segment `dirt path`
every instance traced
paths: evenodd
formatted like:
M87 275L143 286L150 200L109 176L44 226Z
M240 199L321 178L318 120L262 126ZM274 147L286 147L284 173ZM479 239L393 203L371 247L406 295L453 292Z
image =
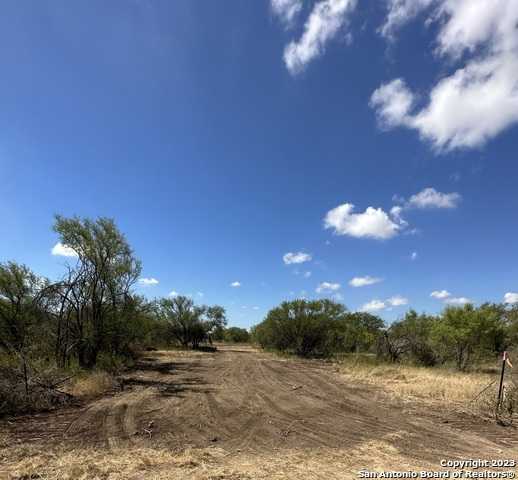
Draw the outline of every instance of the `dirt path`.
M166 448L170 451L181 451L189 447L198 448L217 447L231 456L245 452L266 458L274 452L340 449L351 451L382 440L402 458L412 459L417 464L436 464L443 458L487 458L516 456L518 441L517 431L444 413L429 411L418 406L398 402L374 387L351 385L330 365L318 362L283 359L247 348L225 348L215 353L151 352L140 361L138 369L125 377L123 391L96 401L86 407L34 417L31 422L19 420L8 427L13 435L42 445L62 441L68 445L106 449L118 449L138 447Z

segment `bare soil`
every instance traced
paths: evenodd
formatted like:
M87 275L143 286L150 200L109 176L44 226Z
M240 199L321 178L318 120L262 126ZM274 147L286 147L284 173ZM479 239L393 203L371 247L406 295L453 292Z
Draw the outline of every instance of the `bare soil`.
M1 421L0 428L5 444L30 446L40 450L88 448L106 452L137 448L165 449L179 454L187 449L218 449L223 463L244 455L265 461L285 452L302 462L306 452L362 452L353 467L359 470L375 463L376 449L380 442L407 465L438 465L441 459L468 458L516 458L518 451L518 433L514 427L503 427L460 412L438 411L411 401L398 400L372 385L352 384L330 363L282 358L247 347L227 347L214 353L162 351L145 353L134 370L124 376L121 390L83 405L54 412ZM326 474L341 478L326 461ZM370 450L361 450L366 445L375 446Z

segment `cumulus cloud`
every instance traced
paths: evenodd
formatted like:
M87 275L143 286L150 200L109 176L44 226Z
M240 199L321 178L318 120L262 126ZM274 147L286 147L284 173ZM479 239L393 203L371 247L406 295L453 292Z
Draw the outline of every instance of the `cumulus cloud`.
M174 290L172 290L169 294L170 297L174 297L179 295L179 293Z
M440 290L436 291L432 291L430 295L432 297L438 299L445 299L451 296L450 292L449 292L446 290Z
M461 195L455 192L449 193L442 193L431 187L429 187L416 194L411 196L407 203L408 208L412 207L421 209L432 208L442 208L449 209L456 208L461 199Z
M424 105L416 109L417 99L403 79L398 78L382 85L372 93L370 105L375 109L381 125L386 128L404 127L416 130L422 138L430 142L439 151L479 147L518 121L518 91L516 83L518 76L518 36L516 28L518 21L518 2L514 0L388 0L389 11L381 32L387 37L393 37L398 28L429 6L431 11L426 23L437 22L439 27L435 45L435 54L440 58L445 58L448 63L463 61L463 65L437 82L431 89Z
M304 32L299 40L290 42L286 47L284 53L284 59L286 66L291 74L295 75L303 70L309 62L323 54L327 43L336 37L344 28L347 25L349 16L356 6L356 0L321 0L315 4L304 26Z
M385 302L391 306L398 306L407 305L408 303L408 299L399 295L396 295L390 298Z
M413 94L406 86L405 82L401 79L396 79L392 81L382 85L373 92L370 101L370 106L376 110L378 121L381 128L386 129L404 125L409 126L411 122L410 111L414 103L415 99Z
M57 242L51 250L51 254L57 256L74 257L78 257L78 255L76 251L60 242Z
M327 229L333 229L335 234L340 235L347 235L358 238L364 237L378 239L388 239L397 235L401 228L387 213L380 208L369 207L362 213L353 213L355 206L349 203L345 203L329 211L324 218L324 227Z
M409 303L408 299L400 295L396 295L384 300L374 299L364 304L360 309L360 311L369 312L379 311L387 309L391 310L391 307L396 307L406 305Z
M241 287L241 283L239 281L235 281L231 283L230 286L236 288Z
M291 264L299 264L310 261L312 260L312 256L309 254L302 252L288 252L283 256L283 260L284 264L288 265Z
M151 278L147 278L143 277L138 279L138 283L143 286L153 286L159 284L159 281L156 279L152 277Z
M449 298L445 299L445 302L452 305L464 305L472 302L469 298L463 297L447 297Z
M517 304L518 302L518 293L513 292L509 292L504 294L504 303L509 304Z
M386 308L386 306L385 302L377 299L374 299L366 303L361 307L361 311L369 312L378 311L382 310Z
M361 287L375 284L381 282L382 280L381 278L368 276L365 276L361 277L356 277L352 278L349 282L349 285L353 287Z
M341 288L341 286L339 283L321 282L316 289L317 294L318 293L324 293L335 292Z
M302 9L303 4L302 0L271 0L271 8L274 15L277 16L286 27L291 27L294 21Z

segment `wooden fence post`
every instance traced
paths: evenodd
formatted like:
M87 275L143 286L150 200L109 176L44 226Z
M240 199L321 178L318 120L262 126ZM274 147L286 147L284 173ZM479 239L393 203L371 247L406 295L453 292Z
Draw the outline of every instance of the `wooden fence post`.
M503 352L502 361L502 366L500 380L498 395L497 404L497 413L500 406L502 398L503 384L507 357L507 352L505 351Z

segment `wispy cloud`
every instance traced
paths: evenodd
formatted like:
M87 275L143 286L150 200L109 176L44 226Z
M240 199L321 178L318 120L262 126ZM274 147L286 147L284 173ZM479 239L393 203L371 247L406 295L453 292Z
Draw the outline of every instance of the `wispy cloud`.
M456 208L462 196L457 192L445 193L440 192L431 187L429 187L416 194L411 196L407 203L408 207L412 207L424 209L429 208L442 208L449 209Z
M353 287L361 287L375 284L380 282L384 279L378 277L364 276L362 277L356 277L352 278L349 282L349 285Z
M159 284L159 281L156 279L152 277L148 278L144 277L138 279L138 283L143 286L153 286Z
M301 252L288 252L283 256L283 260L284 264L288 265L291 264L299 264L311 261L312 259L312 255L307 253Z
M374 299L366 303L361 307L361 311L369 312L378 311L382 310L386 308L386 306L385 302L377 299Z
M389 298L386 302L391 306L400 306L407 305L408 303L408 299L399 295L395 295L395 296Z
M318 293L324 293L335 292L341 288L341 286L339 283L323 282L317 286L316 291Z
M239 281L235 281L230 284L231 287L237 288L241 287L241 283Z
M437 291L432 291L430 295L432 297L438 299L444 299L449 297L452 295L446 290L439 290Z
M463 297L450 297L445 299L446 304L457 305L464 305L470 303L474 303L469 298Z
M400 295L396 295L384 300L374 299L364 304L359 310L367 312L372 312L379 311L387 309L391 310L392 307L395 307L407 305L409 303L408 299Z
M271 0L271 5L272 13L281 20L281 21L286 28L289 28L293 25L294 21L301 11L302 10L303 2L302 0Z
M303 34L299 40L290 42L286 47L284 53L284 61L290 73L294 75L299 73L314 59L322 55L328 42L335 38L342 29L347 25L347 21L350 14L354 9L356 5L356 0L321 0L315 4L305 24Z

